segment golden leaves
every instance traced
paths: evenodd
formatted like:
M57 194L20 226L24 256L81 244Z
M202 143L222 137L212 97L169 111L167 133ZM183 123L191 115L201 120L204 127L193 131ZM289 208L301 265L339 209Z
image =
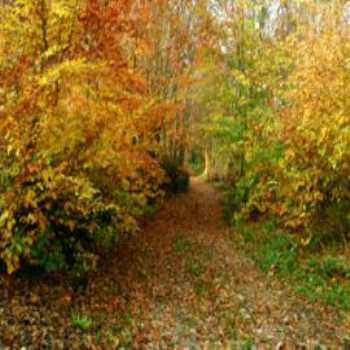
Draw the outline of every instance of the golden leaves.
M136 64L129 54L134 49L142 59L144 44L141 36L134 42L137 24L146 14L126 0L105 2L101 0L75 1L62 0L45 2L21 1L21 7L9 4L0 30L2 42L0 46L0 84L4 82L5 92L1 91L0 104L5 100L4 110L6 117L0 119L0 130L4 136L0 141L0 259L4 261L10 273L16 270L22 260L35 258L36 263L40 254L49 256L67 242L62 237L68 235L75 254L89 261L95 260L95 247L84 244L84 240L93 240L96 246L112 244L118 235L138 229L135 217L164 194L160 190L163 174L157 159L151 160L149 154L157 149L159 140L155 136L164 121L175 110L148 94L148 83L144 78L144 69Z

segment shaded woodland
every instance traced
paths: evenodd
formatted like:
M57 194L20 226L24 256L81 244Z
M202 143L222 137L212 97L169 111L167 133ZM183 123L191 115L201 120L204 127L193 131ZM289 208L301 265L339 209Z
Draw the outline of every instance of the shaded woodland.
M345 345L348 335L350 299L350 261L348 248L350 229L350 5L347 0L151 0L0 0L0 349L113 348L201 348L217 343L220 349L235 340L245 349L261 343L274 346L289 339L293 344L310 341L331 346ZM270 318L251 295L260 288L271 289L271 328L265 328L257 321ZM293 318L304 305L310 312L305 316ZM229 312L215 309L221 297ZM268 295L258 294L261 299L268 310ZM180 304L184 313L180 317L173 308ZM159 326L155 325L156 309L161 314ZM186 323L186 313L191 316L194 325ZM251 307L239 305L233 300L250 303ZM281 326L284 333L280 337L275 330ZM97 307L99 297L105 317ZM203 319L214 313L212 323ZM49 317L52 306L57 318ZM181 283L189 289L178 290ZM55 338L54 327L60 330Z

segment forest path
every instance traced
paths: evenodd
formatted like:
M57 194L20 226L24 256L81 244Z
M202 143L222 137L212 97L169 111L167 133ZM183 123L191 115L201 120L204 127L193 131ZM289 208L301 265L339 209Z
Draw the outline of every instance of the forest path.
M135 255L130 260L132 271L125 261L127 275L130 282L128 292L130 304L139 316L133 319L137 328L134 345L145 344L154 349L187 348L202 348L205 344L209 345L218 344L218 348L238 340L247 345L251 343L273 345L287 341L296 344L311 342L336 346L344 335L344 331L339 326L336 315L322 306L310 304L304 299L293 294L274 277L261 272L248 257L244 255L231 239L234 232L223 223L219 195L216 190L199 178L193 178L189 192L172 198L156 216L154 221L148 222L140 236L135 237L139 244L131 242L130 249ZM137 274L144 277L135 284Z
M116 253L105 259L102 268L94 274L90 275L87 289L77 293L65 279L58 276L30 280L21 278L13 280L10 290L12 296L4 289L0 290L0 344L11 344L10 349L80 349L195 349L216 348L249 349L252 343L268 349L288 340L295 345L312 341L337 348L345 334L334 312L320 305L311 304L293 293L274 277L261 272L232 239L236 233L223 223L218 191L199 179L193 179L189 192L172 197L166 202L163 208L144 224L140 233L120 244ZM73 319L72 315L86 316L94 322L83 331ZM239 347L235 343L238 339L241 343Z

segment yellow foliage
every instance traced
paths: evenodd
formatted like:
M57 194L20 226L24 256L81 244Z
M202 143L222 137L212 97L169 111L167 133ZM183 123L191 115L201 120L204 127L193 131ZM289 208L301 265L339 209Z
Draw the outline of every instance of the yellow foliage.
M3 136L0 141L0 259L6 264L8 272L12 273L25 261L42 264L51 269L70 263L86 268L88 264L79 258L96 263L99 247L112 244L122 233L131 233L137 230L136 217L146 211L149 205L154 205L163 195L161 188L163 176L159 161L150 154L157 154L159 145L156 135L161 120L156 111L161 109L162 102L156 102L147 93L147 83L142 76L142 69L133 67L125 45L132 45L138 21L144 14L131 7L128 0L107 4L103 1L81 0L75 1L17 0L0 6L0 36L0 86L5 87L0 92L0 131ZM144 43L139 39L141 49Z

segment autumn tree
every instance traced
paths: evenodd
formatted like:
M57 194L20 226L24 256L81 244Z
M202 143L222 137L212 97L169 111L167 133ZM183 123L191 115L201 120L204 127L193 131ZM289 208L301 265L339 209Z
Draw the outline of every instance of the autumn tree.
M95 264L98 249L115 241L120 233L134 231L136 227L134 218L161 195L162 172L158 162L149 152L158 145L154 137L158 117L147 93L147 86L140 70L136 70L129 58L125 43L134 43L137 25L144 14L134 1L78 1L16 0L1 6L1 36L0 69L1 93L0 126L3 137L0 142L1 181L0 186L1 227L0 256L10 273L16 270L23 260L41 264L51 269L73 264L84 270Z
M206 101L210 117L204 125L208 141L211 145L211 159L220 160L216 167L230 178L232 189L232 206L235 220L263 217L273 215L278 217L280 224L304 235L322 234L346 237L349 227L347 216L349 202L348 187L348 105L346 96L348 86L347 43L345 39L349 33L348 4L343 1L315 3L311 1L285 1L273 2L263 1L252 4L244 1L217 3L217 10L220 15L218 21L225 23L222 29L225 40L222 49L222 58L211 62L210 73L206 76L213 81L213 88L206 91L208 84L204 84L202 101Z

